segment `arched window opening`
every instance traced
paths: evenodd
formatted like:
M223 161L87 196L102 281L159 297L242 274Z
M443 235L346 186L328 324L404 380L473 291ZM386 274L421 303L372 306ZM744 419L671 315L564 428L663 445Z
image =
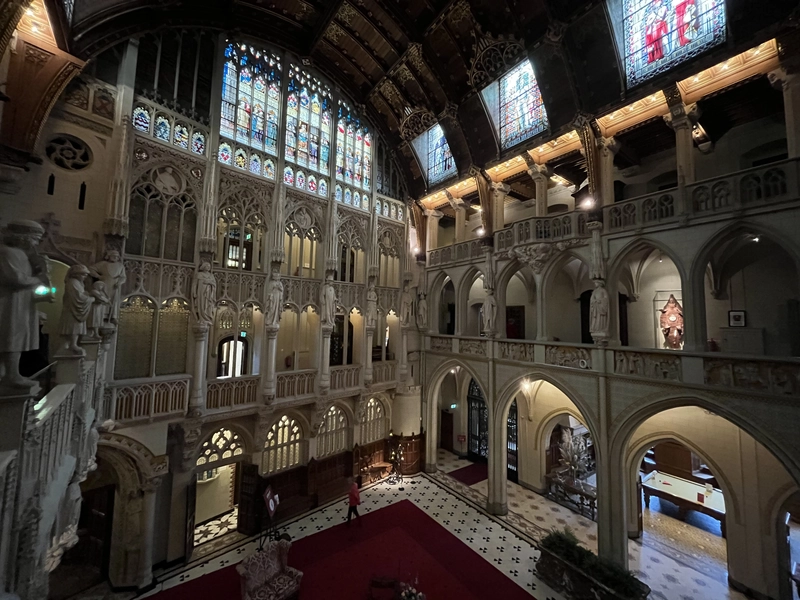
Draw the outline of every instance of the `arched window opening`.
M318 359L319 345L318 337L319 331L319 316L310 306L299 312L288 307L282 312L277 342L276 367L277 372L284 372L316 368Z
M120 380L143 377L148 377L150 373L153 341L153 332L155 316L155 304L149 299L143 296L134 296L125 300L120 307L117 340L116 359L114 363L114 379Z
M268 434L262 455L262 474L272 474L298 466L302 461L302 431L296 420L284 415L273 425Z
M340 99L337 120L336 151L336 179L345 183L369 191L371 184L371 164L372 158L371 133L351 111L348 105Z
M330 160L332 109L329 88L317 79L295 65L289 64L290 76L286 106L287 120L285 155L285 160L310 169L327 176L330 171ZM304 179L303 185L297 184L301 188L306 188ZM315 183L314 189L308 188L312 192L317 192Z
M225 428L221 428L202 444L199 456L195 465L204 471L214 466L218 466L223 463L229 463L234 458L243 454L245 450L245 446L239 434Z
M331 406L326 413L317 438L317 457L322 457L329 456L347 450L347 434L348 424L345 412L340 408L336 406Z
M240 335L238 337L228 336L222 339L218 345L217 374L217 378L222 378L239 377L248 373L249 354L248 349L248 340L244 337Z
M287 220L285 228L284 245L286 260L282 265L282 274L289 276L309 278L315 278L317 271L317 263L319 259L319 245L322 240L322 236L315 220L306 208L302 207L293 212Z
M348 315L336 315L333 330L330 341L330 366L344 365L353 364L354 332L354 327Z
M452 281L448 279L442 289L439 306L439 333L446 335L454 335L455 331L456 312L455 295L455 289Z
M360 226L352 219L346 219L341 223L338 233L338 244L339 248L338 259L339 267L337 271L337 278L341 281L355 283L364 283L366 266L365 262L364 243L365 234Z
M488 437L488 408L484 399L483 393L475 380L471 378L467 394L468 406L468 458L473 461L487 461L489 452Z
M370 398L365 409L365 414L361 424L361 443L362 445L384 439L386 431L386 420L383 405L376 398Z
M392 230L386 228L379 232L378 246L379 252L379 285L386 287L399 287L400 283L400 250L403 246L400 241Z

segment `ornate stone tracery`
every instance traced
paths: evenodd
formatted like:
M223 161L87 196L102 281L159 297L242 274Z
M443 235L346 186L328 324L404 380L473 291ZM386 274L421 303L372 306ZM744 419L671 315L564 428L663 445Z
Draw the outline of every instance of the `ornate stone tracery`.
M525 53L523 41L515 39L512 35L495 37L476 28L472 33L474 39L473 50L474 56L469 73L469 81L473 88L480 90L519 63Z
M435 115L430 111L424 108L417 108L413 109L407 108L405 116L401 122L400 127L400 134L403 139L410 142L429 129L434 126L437 122Z

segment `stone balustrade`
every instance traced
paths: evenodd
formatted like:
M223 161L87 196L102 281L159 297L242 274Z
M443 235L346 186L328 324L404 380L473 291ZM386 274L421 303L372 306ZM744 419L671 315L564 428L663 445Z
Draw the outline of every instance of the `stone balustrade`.
M516 245L538 242L558 241L588 237L589 233L586 227L587 215L584 211L574 211L551 217L536 217L517 222L495 234L495 247L497 251L507 250Z
M334 366L330 368L330 388L332 391L358 388L361 384L361 373L362 369L361 365L348 365L344 366Z
M122 290L122 297L133 295L146 295L160 301L173 297L188 297L190 293L190 288L195 269L193 265L172 261L125 256L124 265L126 273L126 281Z
M248 302L257 302L263 304L265 300L266 288L268 276L264 273L221 269L214 269L213 273L217 283L217 301L232 301L242 306Z
M315 391L317 371L315 370L308 370L278 373L276 377L276 397L280 399L295 398L314 395Z
M17 460L18 452L14 449L9 451L0 452L0 565L8 565L11 548L12 532L14 525L14 516L17 486ZM7 589L6 582L7 569L3 566L0 570L0 589Z
M483 254L483 245L480 239L476 239L428 251L428 266L439 266L464 261L472 261L477 258L482 258Z
M179 417L186 414L191 377L184 375L113 382L106 385L103 416L122 424L140 421L151 421L157 418Z
M396 371L397 365L396 361L385 361L381 362L373 362L373 384L388 383L396 381Z
M248 406L258 403L261 377L257 375L251 376L211 380L207 384L206 407L210 410Z

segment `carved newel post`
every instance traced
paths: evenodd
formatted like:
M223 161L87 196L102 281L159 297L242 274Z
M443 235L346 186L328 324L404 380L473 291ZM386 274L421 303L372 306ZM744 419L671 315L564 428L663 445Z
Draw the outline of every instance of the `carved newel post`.
M276 364L277 342L280 320L284 302L284 286L281 280L279 270L279 265L274 263L268 288L265 311L265 325L267 337L266 360L266 368L264 369L263 394L265 402L269 403L274 399L276 392Z
M65 278L65 284L62 309L59 327L59 332L65 341L59 354L77 356L85 356L85 352L78 344L79 340L88 333L86 323L90 315L95 298L86 292L85 283L90 271L85 265L79 264L70 267Z
M610 303L608 291L605 287L606 265L600 235L602 227L602 222L591 222L586 225L592 236L590 244L591 256L591 277L594 282L595 288L592 293L590 301L590 332L596 344L600 346L606 346L610 337Z
M377 322L378 317L377 308L378 297L375 288L376 275L370 275L369 280L367 294L366 323L366 349L364 379L365 385L370 385L373 380L372 350Z
M189 416L199 416L205 408L206 376L206 361L208 350L209 331L213 323L216 306L216 280L211 271L211 263L207 260L203 260L195 273L192 283L191 293L192 309L195 321L192 327L195 342L192 379L192 389L189 402Z
M320 375L320 390L326 394L330 387L330 341L335 322L335 317L337 301L335 289L333 285L333 270L328 270L326 274L326 279L321 289L320 309L321 311L322 347Z
M40 286L50 287L45 260L36 253L36 248L44 233L42 226L32 221L12 221L3 232L3 243L0 247L0 339L0 395L18 395L26 392L38 384L34 381L19 375L19 360L22 352L39 348L37 311L35 306L36 298L35 290Z

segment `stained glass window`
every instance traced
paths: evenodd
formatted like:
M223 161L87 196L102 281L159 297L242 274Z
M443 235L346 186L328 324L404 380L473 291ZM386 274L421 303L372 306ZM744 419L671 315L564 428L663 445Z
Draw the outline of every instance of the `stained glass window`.
M202 132L196 131L192 134L192 144L191 148L192 152L202 155L205 153L205 136Z
M248 161L247 158L247 154L243 148L237 148L234 155L234 165L241 169L246 169Z
M348 204L352 204L352 190L348 187L346 187L344 191L344 203L350 205Z
M318 191L320 196L327 196L328 188L328 183L326 179L322 178L319 181Z
M295 182L296 187L300 189L305 189L306 179L304 171L298 169Z
M290 185L294 185L294 172L292 168L288 166L285 166L283 174L283 180L285 184Z
M336 184L335 189L335 200L338 202L342 202L343 198L343 190L341 185L340 184Z
M337 122L336 151L336 179L368 191L371 185L372 135L351 112L349 108L344 102L340 101Z
M261 175L261 159L258 154L253 153L250 158L250 171L255 174Z
M134 128L140 131L146 132L150 132L151 116L149 110L142 106L137 106L133 112L133 124Z
M171 127L170 122L168 118L162 115L157 115L155 123L155 128L154 133L155 137L161 140L169 142L170 138L170 133Z
M232 150L230 145L226 142L222 142L219 147L218 160L223 163L230 165L232 162Z
M427 180L429 186L445 180L457 174L457 169L448 142L440 125L436 124L418 137L412 142L412 146L417 156Z
M264 176L270 179L275 179L276 168L275 164L273 160L269 158L267 158L264 163Z
M726 34L725 0L623 0L623 19L624 59L628 86L633 86L653 77L709 48L724 42Z
M225 61L223 69L222 100L220 123L220 134L224 137L277 156L277 143L280 114L280 77L281 65L280 60L276 55L242 44L229 43L225 50Z
M179 123L175 127L173 133L173 144L182 148L188 149L189 145L189 132L187 126Z
M309 174L307 182L307 188L309 192L316 193L317 191L317 182L316 178L313 174Z
M322 174L329 173L330 165L331 123L332 119L330 93L329 89L317 79L294 65L289 65L290 76L287 99L287 122L285 159Z
M546 130L548 126L548 120L540 91L530 61L526 60L481 91L484 103L496 129L502 149L508 149Z

